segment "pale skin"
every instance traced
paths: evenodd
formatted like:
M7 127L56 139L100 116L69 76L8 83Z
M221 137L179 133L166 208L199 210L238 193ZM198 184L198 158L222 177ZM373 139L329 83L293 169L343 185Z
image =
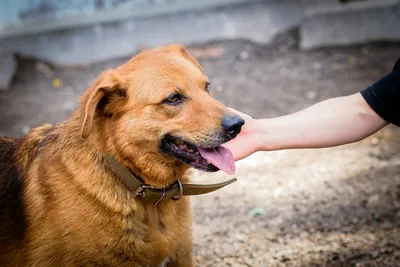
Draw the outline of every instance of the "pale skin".
M224 145L232 151L235 160L239 160L245 158L258 151L267 151L287 149L314 148L323 148L336 146L355 142L363 139L373 134L388 124L369 106L360 93L348 96L333 98L323 101L298 112L284 116L267 119L254 119L248 115L235 110L246 121L240 134L233 140Z

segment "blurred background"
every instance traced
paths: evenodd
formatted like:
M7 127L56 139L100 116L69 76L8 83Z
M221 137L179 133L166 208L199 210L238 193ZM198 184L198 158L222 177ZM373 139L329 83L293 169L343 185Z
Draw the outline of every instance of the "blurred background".
M79 98L102 70L118 66L143 49L171 43L184 43L210 76L212 95L227 105L259 118L277 116L294 112L327 98L351 94L362 90L390 71L400 54L400 0L340 1L336 0L95 0L0 0L0 135L20 137L42 122L56 123L68 117L78 105ZM400 130L390 126L361 142L335 148L315 150L295 150L258 153L237 163L237 183L209 195L193 197L195 232L195 255L198 266L400 266ZM221 173L209 174L194 172L195 180L199 182L219 181L229 177Z

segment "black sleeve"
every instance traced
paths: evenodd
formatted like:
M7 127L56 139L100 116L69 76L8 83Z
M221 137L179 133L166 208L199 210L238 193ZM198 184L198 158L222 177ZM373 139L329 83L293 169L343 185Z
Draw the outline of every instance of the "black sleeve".
M369 87L360 92L365 100L378 115L388 122L396 125L400 127L400 57L394 67L391 73L385 76Z

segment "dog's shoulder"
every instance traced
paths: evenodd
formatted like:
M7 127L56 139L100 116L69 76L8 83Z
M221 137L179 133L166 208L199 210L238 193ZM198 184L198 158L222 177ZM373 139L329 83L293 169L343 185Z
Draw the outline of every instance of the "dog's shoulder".
M1 260L4 259L21 261L20 257L25 243L25 239L27 231L27 217L25 201L27 178L27 174L35 158L39 157L40 151L47 147L57 139L56 135L51 133L53 125L45 124L33 129L29 134L20 139L4 137L0 137L0 266L9 265Z

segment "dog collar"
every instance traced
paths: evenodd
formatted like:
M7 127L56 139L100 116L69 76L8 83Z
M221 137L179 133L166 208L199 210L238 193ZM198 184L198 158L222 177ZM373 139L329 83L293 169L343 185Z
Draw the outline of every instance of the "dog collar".
M133 192L136 198L140 198L142 201L156 205L162 201L170 199L174 200L178 200L185 195L199 195L212 192L222 188L236 181L236 178L224 182L213 184L182 184L178 178L174 184L173 184L167 188L158 188L144 183L134 175L129 169L112 157L108 155L104 155L103 158L108 164L121 181L129 190Z

